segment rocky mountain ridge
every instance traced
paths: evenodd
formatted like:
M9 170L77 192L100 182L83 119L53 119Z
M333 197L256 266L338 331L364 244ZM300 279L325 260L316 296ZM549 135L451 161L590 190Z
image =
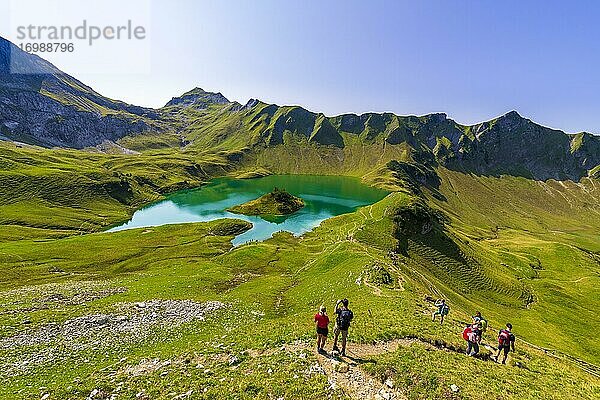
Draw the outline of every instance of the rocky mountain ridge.
M390 113L345 114L331 117L309 111L299 106L279 106L252 99L245 105L229 101L224 95L195 88L171 100L161 109L144 108L109 99L35 55L26 53L0 37L0 138L22 141L49 147L54 146L80 148L115 142L126 136L160 132L177 132L185 145L220 148L237 147L246 151L263 147L285 146L291 141L342 149L350 143L375 144L406 147L413 162L435 166L440 165L477 174L498 175L507 174L536 179L567 179L576 180L589 175L597 175L600 162L600 137L587 133L569 134L537 124L513 111L492 120L473 125L462 125L440 113L417 116L401 116Z
M412 161L432 166L443 165L449 168L487 175L498 175L507 174L536 179L578 180L593 173L595 167L600 165L600 137L588 133L568 134L562 131L542 126L512 111L491 120L473 125L462 125L440 113L417 116L401 116L390 113L345 114L331 117L309 111L299 106L279 106L251 100L245 107L238 107L236 103L227 103L214 108L219 112L217 120L211 112L210 118L204 118L205 113L198 115L195 128L190 131L190 136L194 142L194 130L201 124L202 128L196 139L204 146L216 146L242 138L246 139L243 145L252 148L256 146L263 147L284 146L292 140L342 149L348 145L358 141L364 145L376 144L390 146L403 146L410 152Z

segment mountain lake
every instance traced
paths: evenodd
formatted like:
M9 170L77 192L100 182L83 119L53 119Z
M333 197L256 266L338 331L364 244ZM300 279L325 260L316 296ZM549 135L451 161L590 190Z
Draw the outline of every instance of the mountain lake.
M274 232L286 231L299 235L311 230L320 224L323 220L342 214L352 212L361 206L369 205L383 199L389 192L363 184L358 178L334 176L292 175L273 175L254 179L217 178L198 188L176 192L159 201L137 210L129 221L108 230L109 232L127 229L171 224L208 221L225 218L235 218L252 222L253 228L237 237L232 241L235 246L251 241L260 241L270 238ZM273 190L275 186L303 199L306 206L291 215L264 218L257 216L249 216L227 212L227 208L255 199Z

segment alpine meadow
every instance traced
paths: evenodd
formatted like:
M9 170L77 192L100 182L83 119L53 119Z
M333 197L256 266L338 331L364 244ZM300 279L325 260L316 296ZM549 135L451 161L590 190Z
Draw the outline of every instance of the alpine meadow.
M586 132L570 134L543 126L513 111L476 125L461 125L440 112L415 117L384 113L326 115L295 106L280 106L254 99L242 104L196 87L155 110L110 99L49 63L0 37L0 378L0 398L66 399L600 399L600 345L597 338L600 315L600 137ZM353 314L346 351L332 351L336 302L347 297ZM316 351L315 315L323 305L332 321L324 351ZM467 356L463 328L486 321L477 355ZM510 322L514 348L502 365L497 335ZM266 239L236 242L236 237L263 228L262 221L276 232ZM434 312L439 298L450 306L442 322ZM149 222L130 229L114 229L139 216ZM29 74L11 74L11 62L33 71ZM231 205L228 196L243 186L245 192ZM160 220L179 211L183 220ZM277 229L282 222L299 229ZM476 310L484 316L473 323Z

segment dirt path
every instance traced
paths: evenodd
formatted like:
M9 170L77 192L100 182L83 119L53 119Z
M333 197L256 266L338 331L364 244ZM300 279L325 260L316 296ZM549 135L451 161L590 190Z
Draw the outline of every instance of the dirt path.
M394 386L391 380L382 383L362 370L359 365L369 362L373 356L395 351L400 346L407 346L418 341L417 339L399 339L387 342L379 342L375 344L349 344L346 357L334 356L330 354L317 354L314 348L304 343L300 343L286 346L286 350L294 352L310 352L315 353L319 364L328 378L331 385L342 390L352 399L374 399L397 400L406 399L405 395Z

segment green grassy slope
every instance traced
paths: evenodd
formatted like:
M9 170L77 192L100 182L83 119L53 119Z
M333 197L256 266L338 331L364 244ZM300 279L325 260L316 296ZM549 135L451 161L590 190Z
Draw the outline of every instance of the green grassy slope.
M401 211L414 207L415 197L395 192L378 203L329 220L301 239L283 233L265 242L245 245L230 251L229 236L246 229L246 223L221 221L205 224L186 224L111 233L93 234L36 243L16 241L0 244L0 260L6 272L2 281L1 311L5 315L0 341L20 333L33 332L51 322L60 324L88 314L113 313L125 304L156 299L218 300L231 305L204 321L194 321L121 342L86 345L85 339L77 350L50 344L0 349L7 379L0 392L2 397L39 395L40 388L56 397L84 398L94 389L129 397L141 392L152 398L169 398L192 390L197 398L231 397L246 398L299 397L303 398L344 397L329 387L325 375L310 372L316 360L307 348L305 357L281 348L281 344L312 339L312 315L320 304L330 305L338 298L348 296L356 316L349 339L365 343L402 337L415 337L418 342L400 348L397 353L361 360L363 368L384 379L389 377L411 398L435 398L448 394L451 383L462 388L458 398L573 398L594 398L599 394L600 381L566 360L554 359L521 342L508 367L497 366L484 359L472 359L452 350L463 348L460 320L466 320L473 309L463 308L456 302L447 324L442 326L430 322L427 288L410 272L418 263L393 255L402 240L397 228ZM93 293L99 288L122 288L114 294L81 304L65 304L39 299L56 292L68 297L73 288ZM23 368L17 361L51 349L54 362L49 364L37 361ZM166 365L158 370L140 368L155 358ZM393 279L386 283L376 278L383 269ZM518 337L524 334L524 326L515 322ZM431 344L450 350L431 349ZM492 333L485 340L493 343ZM24 314L30 323L22 323ZM492 327L498 324L492 315Z
M31 396L42 385L58 397L85 397L98 386L110 394L126 381L125 396L144 391L152 398L167 398L189 390L207 398L224 393L243 398L344 396L329 387L325 376L307 372L316 361L310 353L303 359L279 346L312 338L311 315L318 306L348 296L356 313L351 340L360 343L414 337L417 341L394 352L364 360L363 368L381 378L389 377L411 398L450 396L449 385L458 384L464 398L597 397L600 383L585 370L598 371L600 350L590 333L599 325L598 308L600 197L598 180L584 177L580 182L536 181L510 176L481 176L422 165L412 146L375 140L368 144L355 134L343 133L345 147L321 146L287 132L282 143L248 150L244 135L212 151L203 151L171 134L130 136L122 140L142 153L126 155L17 146L8 142L0 144L0 258L3 325L0 340L92 314L113 313L124 303L162 299L219 300L233 307L206 321L194 321L152 332L155 336L96 350L86 347L71 353L58 343L0 349L7 370L14 371L0 395L9 398L16 393ZM343 174L362 177L365 182L397 190L378 203L326 221L299 239L283 233L270 240L231 249L230 236L246 228L242 222L179 225L112 233L74 234L95 232L126 218L139 206L160 198L166 192L197 185L212 177L241 172ZM492 331L510 320L520 341L501 382L496 378L500 367L482 359L467 359L462 356L461 322L479 308L489 319ZM120 288L117 294L91 299L86 305L45 301L43 294L102 291L98 287ZM447 326L431 325L429 298L443 295L453 307ZM173 381L153 372L136 375L128 371L153 358L169 361ZM33 365L23 370L18 361L34 355L36 351L51 352L62 363ZM176 111L212 115L210 105L207 110ZM493 333L485 341L494 344Z
M598 182L586 178L577 184L570 182L537 182L519 178L475 177L443 170L441 191L446 197L445 201L433 200L434 205L450 217L449 232L457 246L460 254L448 259L449 251L437 251L431 243L415 241L413 254L425 264L432 266L429 275L451 297L462 304L483 308L500 323L505 319L520 321L525 339L544 347L558 350L595 363L600 362L600 352L594 338L589 335L600 322L597 312L600 277L600 245L597 234L600 223L600 192ZM440 268L454 268L444 285L441 281Z
M231 166L226 154L215 154L183 153L172 151L156 152L144 155L112 155L71 150L51 150L20 146L7 142L0 142L0 237L27 237L31 234L54 236L61 233L93 232L129 218L135 209L147 203L161 198L162 194L180 189L195 187L215 175L223 175Z
M429 199L450 218L450 237L420 238L410 241L410 253L424 265L428 275L449 293L461 293L458 299L466 305L465 291L477 292L477 301L489 301L490 312L496 312L491 304L504 304L517 308L532 302L532 307L540 307L540 295L533 285L550 284L540 276L551 278L551 267L556 266L554 287L537 289L557 294L551 300L560 311L563 304L555 298L570 293L575 297L575 303L593 311L596 259L594 253L599 251L594 229L598 225L597 194L594 180L586 179L577 184L566 182L535 182L520 178L481 178L441 169L442 183L440 190L447 200ZM2 146L3 178L7 183L0 190L3 196L1 237L5 239L24 237L42 237L94 231L128 217L135 207L160 197L162 192L198 184L211 176L222 174L228 167L227 156L185 152L153 152L135 156L119 156L60 150L50 151L32 148L18 148L10 143ZM347 173L358 175L379 162L372 160L376 150L362 148L357 144L355 153L349 145L344 151L349 157L329 157L337 163L330 169L322 165L328 156L318 147L305 146L304 152L319 158L309 163L303 154L291 158L295 148L289 145L264 149L272 163L269 167L278 172L319 172L354 165L355 169L348 168ZM594 324L597 319L592 315L578 322L576 318L552 318L555 324L565 323L569 332ZM580 346L567 346L579 355L597 357L597 353L584 340ZM553 336L537 342L550 347L561 330L557 325ZM389 156L382 153L381 163L389 157L408 157L396 148ZM465 266L472 270L466 277L460 276ZM381 180L381 173L366 173L366 178L374 176ZM580 292L592 294L584 301ZM453 284L442 283L442 277ZM534 333L537 324L530 324Z

